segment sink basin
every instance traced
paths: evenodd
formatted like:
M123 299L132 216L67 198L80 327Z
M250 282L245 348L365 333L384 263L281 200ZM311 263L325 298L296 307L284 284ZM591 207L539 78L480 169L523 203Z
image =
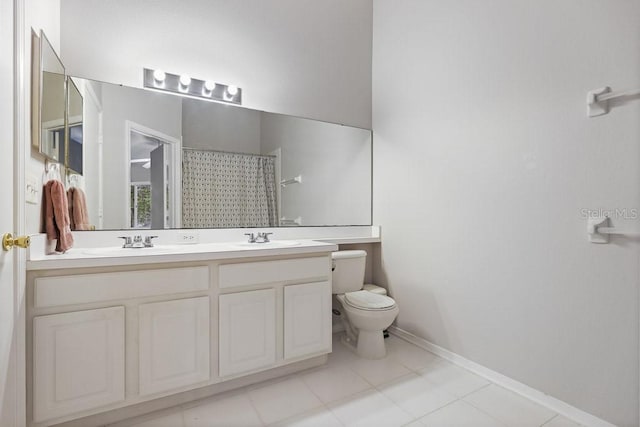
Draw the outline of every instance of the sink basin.
M232 244L233 246L244 249L261 249L282 248L291 247L300 245L300 241L288 240L275 240L267 243L251 243L247 242L235 243Z
M179 246L162 245L146 248L129 248L115 247L97 248L87 249L82 252L83 254L97 256L128 256L151 255L166 254L178 252Z

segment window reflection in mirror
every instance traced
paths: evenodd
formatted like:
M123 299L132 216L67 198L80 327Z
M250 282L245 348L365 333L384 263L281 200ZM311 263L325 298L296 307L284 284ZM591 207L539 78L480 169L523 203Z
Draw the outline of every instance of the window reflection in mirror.
M173 218L172 207L175 202L175 195L174 188L179 191L180 186L172 182L173 178L170 173L172 152L171 147L172 142L154 132L157 136L152 136L136 129L136 124L131 124L129 134L130 160L129 184L130 192L130 227L134 229L152 229L175 228Z
M67 82L68 98L67 116L68 124L68 154L67 165L72 171L81 175L83 174L83 99L73 79L69 78Z

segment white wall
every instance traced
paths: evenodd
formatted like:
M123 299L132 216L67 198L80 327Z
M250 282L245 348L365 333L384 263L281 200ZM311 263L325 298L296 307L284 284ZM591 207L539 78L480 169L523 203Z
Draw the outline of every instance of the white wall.
M243 88L243 105L256 109L308 117L371 128L371 21L372 6L370 0L325 0L321 2L309 0L273 0L269 1L199 0L177 3L171 0L141 1L114 0L107 2L99 0L63 0L62 5L62 59L71 74L131 86L142 86L142 67L158 68L177 73L188 73L194 77L238 85Z
M25 115L26 119L25 137L26 141L31 142L31 129L30 125L31 109L31 28L39 35L42 29L56 52L60 55L60 0L25 0L24 4L25 10L25 67L24 71L25 85ZM44 161L36 154L32 154L31 149L27 149L26 174L35 178L38 183L42 185L42 177L44 169ZM31 234L40 232L40 222L41 208L40 204L26 204L26 231Z
M261 112L259 111L211 102L198 101L184 98L182 109L182 123L183 147L206 149L213 149L222 151L260 154L260 128Z
M607 116L590 119L585 114L586 91L606 85L619 90L640 88L640 2L619 0L511 1L374 0L373 92L374 164L374 223L382 226L381 266L375 273L375 280L387 284L401 308L397 326L620 426L638 426L638 241L619 237L610 245L588 244L582 208L639 208L640 156L640 101L617 107ZM640 229L638 221L614 221L616 226Z
M103 145L104 181L103 185L104 193L103 229L124 229L129 228L125 209L127 198L131 196L127 190L127 178L126 171L129 166L126 162L126 121L130 121L180 140L182 128L181 119L182 97L174 96L113 85L104 84L102 88L103 120Z
M301 183L287 186L281 189L281 215L288 219L302 218L301 225L306 226L329 225L365 225L371 223L371 132L366 130L275 114L264 113L262 117L261 148L263 154L269 154L280 147L281 151L281 180L289 180L299 175L303 178Z

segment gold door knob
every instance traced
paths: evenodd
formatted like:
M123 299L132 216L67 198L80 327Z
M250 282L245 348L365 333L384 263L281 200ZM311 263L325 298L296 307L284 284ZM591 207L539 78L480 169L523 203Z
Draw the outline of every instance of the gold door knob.
M11 233L5 233L2 238L2 246L5 251L9 251L15 246L22 248L28 248L30 245L30 236L22 236L14 238Z

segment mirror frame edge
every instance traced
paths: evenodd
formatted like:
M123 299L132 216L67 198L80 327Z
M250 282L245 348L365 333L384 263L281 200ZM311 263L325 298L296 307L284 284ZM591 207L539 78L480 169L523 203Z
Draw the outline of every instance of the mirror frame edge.
M32 117L31 130L31 141L32 155L35 154L45 160L60 163L66 167L67 147L68 142L67 139L67 79L66 69L58 54L53 47L41 28L39 36L33 28L31 28L32 38L31 96L31 113ZM51 50L60 64L64 78L64 90L65 94L64 101L65 153L65 159L55 159L43 152L42 147L42 126L41 119L42 115L43 87L43 43L45 42L50 46ZM35 72L38 75L34 76Z

